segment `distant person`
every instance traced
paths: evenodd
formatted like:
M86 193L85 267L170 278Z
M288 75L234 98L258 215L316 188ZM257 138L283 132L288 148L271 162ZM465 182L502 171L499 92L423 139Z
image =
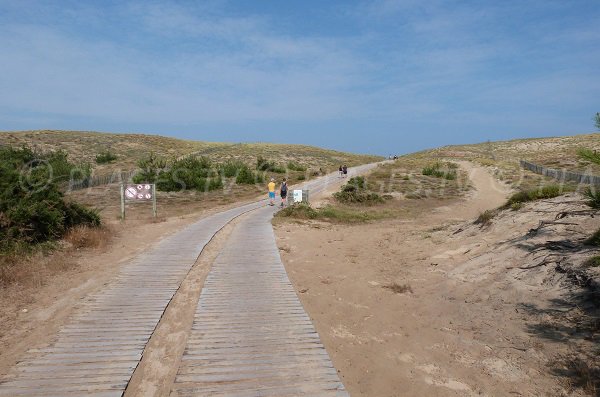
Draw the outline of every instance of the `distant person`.
M276 185L274 181L274 178L271 178L269 184L268 183L269 198L270 202L269 203L270 206L274 206L275 195L275 191Z
M346 177L347 177L348 173L348 168L345 164L342 168L343 176Z
M343 168L341 164L339 167L339 176L342 177L343 177Z
M287 198L288 189L287 182L286 178L284 178L281 184L280 189L281 205L282 209L285 205L285 202Z

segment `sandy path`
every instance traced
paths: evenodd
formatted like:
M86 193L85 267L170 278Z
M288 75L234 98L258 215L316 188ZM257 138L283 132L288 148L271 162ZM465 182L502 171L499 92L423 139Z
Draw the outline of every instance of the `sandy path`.
M399 396L525 396L560 395L565 391L556 378L548 374L546 363L558 347L535 340L526 331L526 315L517 309L520 302L541 302L548 297L546 287L526 281L516 282L514 276L506 271L506 263L516 263L513 250L496 250L497 242L527 230L527 223L498 227L485 234L476 226L469 226L464 233L453 234L465 220L471 220L486 209L492 209L504 202L509 191L484 169L462 162L461 167L468 171L475 190L466 200L432 208L430 202L423 202L423 207L408 218L356 226L331 225L322 223L282 224L276 227L278 242L285 265L304 306L314 322L346 387L352 396L392 397ZM406 291L396 294L385 287L394 284Z
M508 195L511 191L509 187L491 176L487 169L482 167L476 166L469 162L464 161L458 163L464 171L466 171L474 189L467 199L456 203L451 206L438 207L435 212L442 215L444 221L463 221L478 215L486 210L497 208L505 202Z

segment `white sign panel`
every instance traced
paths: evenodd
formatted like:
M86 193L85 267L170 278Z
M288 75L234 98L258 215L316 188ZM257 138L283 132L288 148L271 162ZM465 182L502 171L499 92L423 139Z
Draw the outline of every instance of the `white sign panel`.
M125 188L125 198L131 200L152 200L152 185L148 184L140 184L136 185L127 185Z
M293 193L293 197L294 203L298 203L302 202L303 196L303 191L301 190L294 190Z

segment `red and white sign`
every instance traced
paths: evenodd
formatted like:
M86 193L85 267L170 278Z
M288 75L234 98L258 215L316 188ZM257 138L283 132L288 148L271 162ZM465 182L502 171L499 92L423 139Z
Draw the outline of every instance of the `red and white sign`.
M142 185L141 183L137 185L127 185L125 188L125 195L126 199L138 201L152 200L153 196L153 188L152 190L153 185L147 184Z

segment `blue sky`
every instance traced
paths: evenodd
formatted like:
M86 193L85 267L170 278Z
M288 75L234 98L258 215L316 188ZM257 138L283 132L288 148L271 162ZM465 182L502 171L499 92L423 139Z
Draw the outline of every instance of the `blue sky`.
M592 117L600 108L600 0L490 1L386 0L358 1L292 1L270 0L238 1L74 1L0 0L0 130L57 129L154 133L196 140L303 143L351 151L381 154L404 153L445 144L593 132Z

